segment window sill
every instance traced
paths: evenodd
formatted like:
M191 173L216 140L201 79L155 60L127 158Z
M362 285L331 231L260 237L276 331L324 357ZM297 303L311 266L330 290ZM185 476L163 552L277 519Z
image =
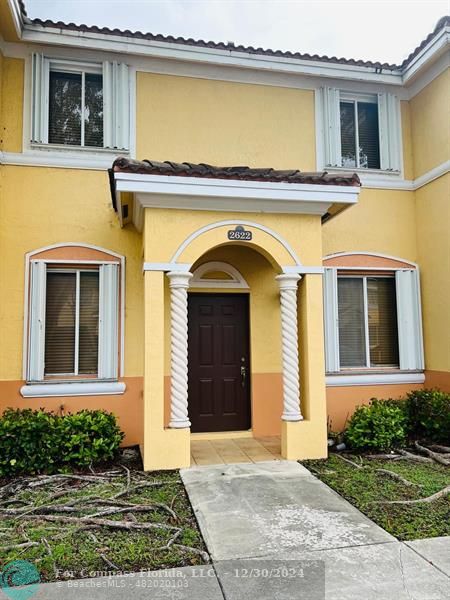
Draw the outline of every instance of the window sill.
M397 372L382 373L378 372L374 373L367 372L351 374L347 373L343 374L332 374L326 375L326 387L333 387L362 386L379 385L402 384L419 384L424 382L425 378L423 372L415 372L395 371Z
M84 148L72 146L64 146L32 145L31 147L19 153L0 153L0 157L2 164L29 166L72 168L98 170L104 170L110 168L115 157L120 156L129 156L130 152L126 150Z
M349 167L344 167L334 166L328 165L323 168L329 172L349 172L374 176L378 175L383 177L388 176L398 178L402 175L400 171L387 170L381 169Z
M123 394L126 389L125 383L121 382L80 382L74 383L70 382L58 383L45 383L27 384L23 386L20 391L21 395L26 398L43 397L81 396L110 395L116 395Z
M100 154L129 154L129 150L121 148L112 148L89 146L81 146L65 144L56 144L46 143L30 142L30 150L53 152L65 152L63 153L71 152L77 153Z

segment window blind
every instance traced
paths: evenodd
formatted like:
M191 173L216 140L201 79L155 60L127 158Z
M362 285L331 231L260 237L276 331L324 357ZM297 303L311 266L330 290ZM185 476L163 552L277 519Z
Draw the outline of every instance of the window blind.
M357 102L358 124L359 156L359 166L362 168L367 168L380 169L379 131L378 120L378 106L374 103L369 103Z
M395 278L367 278L368 316L370 351L370 362L371 366L399 366L399 360L397 318Z
M82 75L77 73L70 73L50 72L50 84L49 88L50 92L49 105L49 132L48 137L49 143L71 145L81 145L82 93Z
M99 279L98 272L80 272L79 327L79 341L78 345L79 351L79 374L96 374L98 371L98 346L99 312Z
M366 366L366 348L365 331L364 302L363 279L346 277L338 279L338 308L339 330L339 345L340 367L359 367Z
M350 102L340 102L340 109L341 135L341 154L342 166L347 167L356 167L356 137L355 116L354 103Z
M45 374L73 374L75 370L75 336L76 314L76 273L54 273L47 271L46 313L45 344Z
M84 120L85 125L84 140L84 146L103 147L103 90L102 75L92 74L85 73L85 77Z

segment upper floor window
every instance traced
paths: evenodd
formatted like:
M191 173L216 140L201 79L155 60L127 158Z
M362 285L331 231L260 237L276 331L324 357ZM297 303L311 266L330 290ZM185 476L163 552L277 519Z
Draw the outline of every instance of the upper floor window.
M324 149L321 158L325 167L341 167L349 169L367 169L400 172L401 168L400 146L400 122L398 98L392 94L386 93L373 94L351 93L334 88L324 87L318 91L321 102L319 106L322 123L319 133L321 137L318 145Z
M32 54L32 99L31 142L35 144L52 144L58 146L97 148L107 148L125 150L129 149L129 132L130 114L129 91L129 77L127 65L115 62L86 63L48 58L41 54Z
M379 133L378 114L378 107L376 102L370 102L358 101L358 99L347 99L341 98L340 103L341 154L341 167L380 169Z
M103 86L101 73L50 71L49 80L49 112L48 143L81 146L103 147Z

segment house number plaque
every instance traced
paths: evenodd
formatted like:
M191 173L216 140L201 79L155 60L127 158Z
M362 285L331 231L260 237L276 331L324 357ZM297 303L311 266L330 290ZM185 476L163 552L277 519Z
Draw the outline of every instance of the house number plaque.
M227 234L229 240L233 240L248 241L252 240L252 231L245 230L243 226L237 225L234 230L229 230Z

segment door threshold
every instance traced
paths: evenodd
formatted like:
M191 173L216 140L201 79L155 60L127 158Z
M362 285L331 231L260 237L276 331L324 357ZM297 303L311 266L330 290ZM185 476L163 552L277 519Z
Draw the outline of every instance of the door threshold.
M235 431L213 432L207 432L191 433L191 440L209 440L230 439L253 438L253 434L252 430L246 430L244 431Z

